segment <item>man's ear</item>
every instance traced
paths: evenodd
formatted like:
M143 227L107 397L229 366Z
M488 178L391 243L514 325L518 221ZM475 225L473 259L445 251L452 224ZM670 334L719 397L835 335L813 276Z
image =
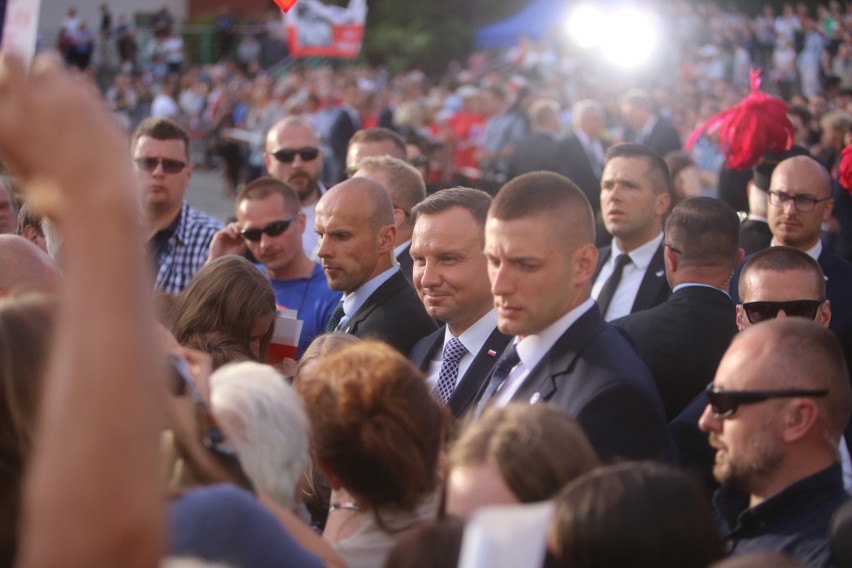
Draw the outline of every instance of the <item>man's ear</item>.
M392 224L386 225L380 228L377 236L378 250L380 254L387 253L393 249L397 230L396 226Z
M574 255L574 259L577 269L576 274L577 284L584 284L590 281L594 275L598 259L598 249L591 243L584 243L579 246Z
M742 304L736 304L736 322L737 326L740 331L744 330L746 326L745 322L746 320L746 315L744 310Z
M790 401L786 406L786 410L783 416L784 423L782 425L782 437L784 442L791 443L796 442L808 435L819 420L820 414L816 403L812 398L802 397Z

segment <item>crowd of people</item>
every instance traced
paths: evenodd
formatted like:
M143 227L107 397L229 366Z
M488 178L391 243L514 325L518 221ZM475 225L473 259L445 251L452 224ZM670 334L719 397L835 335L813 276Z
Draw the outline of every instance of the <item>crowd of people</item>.
M233 65L165 70L158 97L174 97L178 113L116 120L115 89L128 101L135 79L123 74L101 99L59 56L39 55L29 73L15 57L0 53L0 150L5 170L0 198L0 560L5 565L131 566L144 565L413 567L522 565L554 567L790 567L852 565L852 392L848 362L852 361L852 194L842 183L842 150L852 139L852 92L835 82L851 22L836 1L813 14L798 6L750 19L714 6L682 3L672 6L671 41L695 43L700 64L685 51L677 72L654 86L603 82L577 54L526 41L491 63L478 59L434 82L416 71L392 78L365 67L295 71L277 79ZM768 154L750 171L726 170L716 131L703 135L687 153L682 144L697 123L749 87L736 72L746 50L749 61L767 61L764 86L787 99L794 134L789 151ZM186 201L193 170L207 159L197 135L218 111L227 109L216 133L234 205L232 220L224 224ZM799 46L793 83L776 80L777 53L791 42ZM291 358L274 349L282 326L294 312L301 323ZM822 41L814 93L806 51ZM194 95L195 119L182 109Z

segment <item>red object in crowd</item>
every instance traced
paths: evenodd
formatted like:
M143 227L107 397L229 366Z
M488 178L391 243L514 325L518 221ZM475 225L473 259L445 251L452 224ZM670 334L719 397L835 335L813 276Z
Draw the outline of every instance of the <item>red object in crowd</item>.
M296 4L297 0L274 0L281 10L286 13Z
M852 145L844 147L841 156L841 160L838 169L838 179L841 186L852 195Z
M750 71L751 93L737 105L713 116L693 132L685 145L688 152L700 136L708 130L718 125L721 149L726 158L726 166L731 169L749 170L768 152L781 153L791 148L794 129L786 113L789 106L782 100L759 91L761 69Z

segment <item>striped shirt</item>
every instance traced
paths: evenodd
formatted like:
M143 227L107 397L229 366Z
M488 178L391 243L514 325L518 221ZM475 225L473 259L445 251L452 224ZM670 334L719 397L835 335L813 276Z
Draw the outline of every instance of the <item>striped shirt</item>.
M176 294L186 288L194 274L203 266L207 259L210 242L217 231L223 228L222 224L214 218L191 207L184 201L180 214L178 225L159 258L155 287L155 291Z

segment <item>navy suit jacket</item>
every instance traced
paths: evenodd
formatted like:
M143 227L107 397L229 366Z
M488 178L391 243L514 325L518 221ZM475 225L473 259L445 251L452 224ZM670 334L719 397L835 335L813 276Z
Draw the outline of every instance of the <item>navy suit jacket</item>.
M475 354L474 358L466 372L459 380L448 402L449 407L454 417L458 418L467 411L474 400L477 393L497 360L513 337L502 334L495 328L488 338L479 352ZM438 350L442 350L446 326L441 326L438 330L418 341L412 350L410 356L412 363L424 372L428 372L430 364Z
M428 315L415 291L398 270L372 294L350 319L341 331L363 338L369 337L382 340L394 347L406 356L417 341L435 330L436 324Z
M586 195L596 216L600 210L600 178L590 162L583 145L576 134L571 134L561 142L559 156L561 160L561 166L557 171L572 180ZM604 142L604 152L608 146Z
M413 260L410 254L410 243L396 258L399 264L400 270L407 281L413 286Z
M622 327L629 333L642 360L647 364L658 387L665 407L667 421L675 418L713 379L718 364L737 331L735 305L724 291L702 286L688 286L675 291L667 302L653 308L620 318L611 323Z
M666 278L662 244L654 255L641 282L630 314L643 310L649 309L665 302L672 293ZM593 280L596 280L604 263L608 260L612 253L610 245L599 248L599 257Z
M654 150L662 157L672 151L682 150L682 145L679 133L669 121L662 117L658 117L657 121L646 140L638 140L638 133L628 129L625 133L624 138L625 142L639 142L649 147Z
M579 422L601 459L606 462L616 458L668 460L672 456L662 402L650 373L621 331L603 320L597 306L593 306L576 321L556 342L539 364L532 370L512 400L532 403L545 402L556 405Z

